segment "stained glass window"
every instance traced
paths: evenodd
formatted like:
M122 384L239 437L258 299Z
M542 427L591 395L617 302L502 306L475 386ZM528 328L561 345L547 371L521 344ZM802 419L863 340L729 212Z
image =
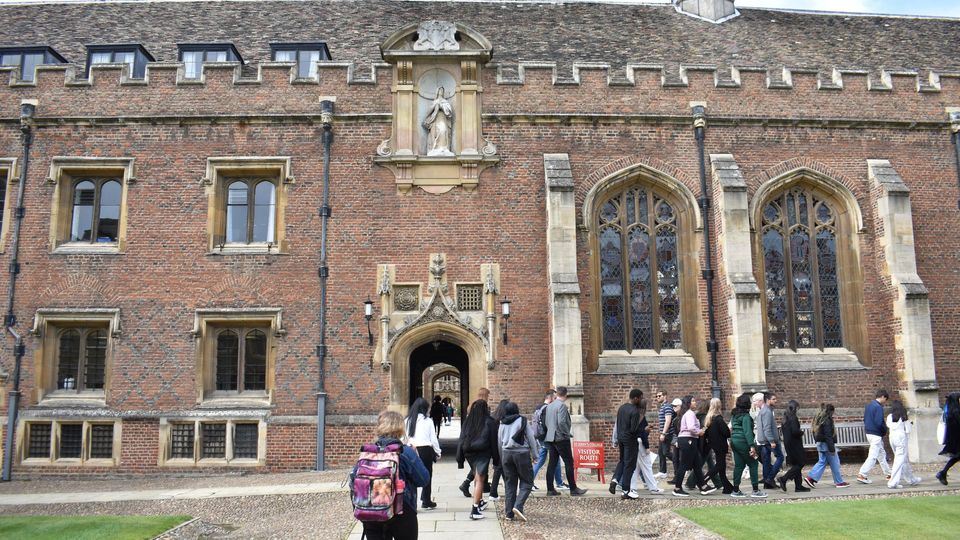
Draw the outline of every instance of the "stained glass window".
M763 210L760 240L762 244L767 315L768 345L771 349L825 348L842 346L840 300L837 261L837 235L836 212L829 202L821 199L808 190L794 189L784 193L767 203Z
M604 350L657 350L682 348L681 327L677 216L674 206L651 191L638 187L632 187L614 195L602 203L598 215L597 229L599 253L599 280L601 309L602 343Z

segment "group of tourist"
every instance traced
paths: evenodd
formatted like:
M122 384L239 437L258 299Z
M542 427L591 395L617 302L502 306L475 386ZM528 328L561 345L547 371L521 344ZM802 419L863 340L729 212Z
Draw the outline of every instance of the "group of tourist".
M836 489L850 486L842 478L837 450L837 430L834 422L835 406L823 403L811 422L819 460L805 476L803 432L799 416L800 402L788 400L779 429L775 409L779 398L772 392L738 395L728 421L724 416L720 398L702 402L689 395L669 401L665 392L656 392L658 426L651 426L647 419L648 403L640 389L633 389L617 412L612 436L620 455L609 491L626 499L638 499L640 489L663 494L657 479L666 478L667 461L674 463L673 496L689 497L688 488L706 496L719 490L733 497L767 498L766 488L787 491L791 481L797 493L815 489L829 465ZM488 504L483 495L484 491L499 499L498 483L504 481L504 514L507 520L527 521L524 507L534 488L534 480L546 461L547 496L559 496L561 460L571 496L587 493L577 486L571 444L571 417L566 405L567 389L561 386L547 391L543 402L527 420L516 403L505 399L491 412L488 389L481 389L463 421L456 459L460 468L469 463L469 474L459 489L472 500L470 519L483 519ZM377 445L383 446L403 440L405 444L400 461L400 476L409 487L403 493L403 511L386 525L363 523L367 538L413 539L417 538L416 495L420 487L420 507L425 511L438 507L432 499L432 466L442 455L429 402L419 397L411 406L406 421L397 413L386 411L379 416ZM921 482L911 471L907 442L911 427L905 406L898 400L889 401L889 413L883 414L890 395L881 388L864 410L864 428L869 446L869 453L855 480L870 485L870 473L879 464L890 490ZM949 459L935 477L946 486L948 470L960 460L960 393L949 394L942 415L942 453ZM882 437L887 436L895 454L892 465L888 464ZM726 475L727 451L733 454L734 469L731 478ZM740 490L744 475L749 475L750 494ZM651 449L650 433L656 433L658 444ZM659 453L658 473L653 473L655 454ZM495 471L491 482L487 481L491 464ZM781 475L784 462L790 467Z

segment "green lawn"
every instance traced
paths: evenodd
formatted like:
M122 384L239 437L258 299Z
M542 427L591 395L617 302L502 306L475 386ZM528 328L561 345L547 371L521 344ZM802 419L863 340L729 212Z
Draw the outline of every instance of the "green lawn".
M884 539L921 538L927 540L958 537L960 528L960 496L913 497L847 501L837 500L809 503L736 505L680 509L679 514L728 539L744 539L757 540L767 538L786 539Z
M65 539L88 540L110 539L115 540L134 540L149 539L191 518L187 516L11 516L0 518L0 538L40 540L61 540Z

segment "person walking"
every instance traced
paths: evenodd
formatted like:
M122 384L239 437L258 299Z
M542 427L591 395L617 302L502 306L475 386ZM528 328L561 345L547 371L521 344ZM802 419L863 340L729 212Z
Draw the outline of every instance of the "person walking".
M674 475L669 484L675 484L680 470L680 452L678 435L680 427L681 419L680 411L682 404L682 399L676 397L671 403L673 414L671 418L670 430L672 434L671 449L671 460L674 467L673 471Z
M786 485L788 481L793 480L795 484L795 492L807 492L811 490L804 486L802 470L805 461L803 443L803 433L798 416L800 405L796 400L789 400L782 427L783 436L782 440L786 453L786 459L791 468L785 473L776 479L778 485L784 492L788 491Z
M500 499L498 487L503 473L501 466L494 466L492 478L490 482L489 495L489 499L495 501ZM499 424L500 421L504 415L504 408L510 401L506 399L501 400L492 414L493 419Z
M906 409L900 400L892 400L891 405L891 411L886 418L886 424L889 435L889 440L894 453L894 457L890 477L887 483L889 489L902 489L901 479L910 486L918 485L922 479L914 476L910 462L908 448L908 439L911 428L911 423L908 418Z
M864 484L872 483L868 475L875 465L878 463L889 481L891 471L886 459L886 454L883 443L883 437L886 433L883 405L888 401L889 395L885 389L878 389L875 394L875 399L868 403L864 412L864 429L870 446L867 458L861 467L857 476L857 481Z
M719 479L721 484L714 487L722 487L722 493L728 495L734 493L734 487L727 477L726 472L727 455L731 433L721 411L722 403L719 398L712 398L705 419L705 444L713 453L714 463L707 473L707 478Z
M536 491L539 489L535 482L539 471L547 464L548 454L548 450L547 446L544 442L546 431L544 430L542 435L538 435L539 448L540 448L533 471L534 479L533 490ZM544 413L547 406L554 401L556 393L554 389L547 389L543 403L537 407L532 415L531 420L536 434L541 417ZM566 485L562 483L562 476L559 466L555 472L555 485L556 489L568 489Z
M960 392L954 392L947 396L943 414L943 419L945 426L943 448L939 455L945 455L949 458L944 467L935 476L941 484L948 485L947 474L950 468L958 462L960 462Z
M471 468L468 472L466 477L459 487L462 494L467 498L471 498L474 496L470 486L474 481L474 472ZM477 396L477 401L482 400L485 402L489 403L489 389L482 387L478 389ZM488 470L484 470L484 476L485 480L483 488L483 492L489 492L490 490ZM461 429L466 416L469 415L469 406L466 414L461 413Z
M653 472L653 467L649 436L651 429L646 419L646 415L648 403L646 399L641 399L639 406L640 422L639 426L640 440L640 446L638 454L637 464L631 481L632 491L638 491L641 483L645 483L647 488L651 493L658 494L664 492L658 485L657 478Z
M444 415L443 406L441 402L441 397L437 395L433 397L433 402L429 410L429 415L433 422L437 437L439 437L440 430Z
M737 398L735 407L732 411L732 420L731 445L734 459L733 488L732 497L742 498L747 496L740 489L744 469L748 468L753 491L750 497L759 498L764 498L768 495L759 488L759 483L757 467L757 461L758 455L756 450L753 420L750 413L751 407L751 399L749 394L744 393Z
M556 496L560 494L554 489L553 478L558 466L558 460L562 457L565 469L567 481L572 496L579 496L584 494L588 491L577 487L571 445L571 435L572 421L565 403L568 391L565 386L558 386L556 390L556 399L546 408L544 412L547 431L545 441L548 446L547 485L547 496Z
M845 482L842 478L839 460L835 445L835 429L833 417L835 410L834 404L823 404L813 422L813 426L819 458L817 463L806 477L806 481L811 488L815 487L821 478L828 463L833 476L835 487L840 488L849 487L849 483Z
M504 407L498 433L498 447L501 454L501 464L505 487L504 513L507 520L528 521L524 511L525 504L532 490L533 482L532 454L539 453L539 446L532 427L520 413L518 405L509 401Z
M639 405L643 395L641 390L634 388L629 393L629 402L621 405L617 412L616 427L617 444L619 451L619 459L614 476L609 487L611 494L616 494L618 478L622 491L622 499L639 499L639 494L631 488L632 481L639 453L640 423L640 412Z
M775 479L782 466L784 458L781 441L775 418L774 407L777 402L777 397L773 392L764 393L764 398L757 416L757 445L760 451L762 467L762 480L765 489L776 489Z
M658 391L655 397L658 408L658 459L659 471L656 478L666 478L667 474L667 459L672 462L672 449L671 445L673 437L672 426L672 422L673 418L676 414L672 404L667 399L665 392Z
M718 478L711 477L706 475L704 471L709 471L715 467L714 454L712 450L706 443L706 421L710 403L709 401L701 401L697 402L696 413L696 417L702 428L703 434L698 440L698 449L700 454L701 474L704 485L709 481L713 483L714 488L719 489L723 482ZM687 478L685 482L685 486L688 490L696 488L695 476L691 474Z
M500 464L500 456L497 444L498 425L490 415L489 407L485 400L477 400L470 406L470 410L463 424L457 452L457 458L458 468L463 468L465 461L469 463L474 475L473 505L471 511L470 518L474 520L483 519L482 512L488 504L482 498L487 472L492 459L495 466Z
M679 414L681 418L678 434L678 444L680 451L680 458L673 496L686 497L690 494L683 489L683 483L686 472L691 470L695 478L695 483L699 488L701 495L707 495L714 492L715 488L707 486L702 477L702 464L700 456L699 440L703 433L695 412L696 400L693 396L687 395L682 399Z
M423 487L421 495L421 506L423 510L434 510L438 505L432 501L432 484L433 464L440 459L441 453L439 441L431 423L431 419L427 417L427 413L429 405L425 399L421 397L415 400L409 411L406 421L406 428L407 444L415 449L430 476L430 481Z
M404 511L386 522L363 522L363 535L369 540L416 540L418 536L418 525L416 505L416 488L426 486L430 480L430 474L414 449L409 446L402 445L400 440L404 435L404 419L399 413L392 411L384 411L379 414L376 431L377 439L376 444L382 448L392 444L401 444L402 449L399 458L399 478L405 482L407 487L402 494ZM432 426L428 425L429 432Z

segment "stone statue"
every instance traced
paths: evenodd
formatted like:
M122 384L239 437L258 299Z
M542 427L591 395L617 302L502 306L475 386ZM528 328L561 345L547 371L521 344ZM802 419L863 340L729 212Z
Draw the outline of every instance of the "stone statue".
M451 149L452 143L452 125L454 117L452 104L444 98L444 89L441 85L438 90L435 98L432 103L431 109L422 124L423 128L427 130L427 156L455 156Z

